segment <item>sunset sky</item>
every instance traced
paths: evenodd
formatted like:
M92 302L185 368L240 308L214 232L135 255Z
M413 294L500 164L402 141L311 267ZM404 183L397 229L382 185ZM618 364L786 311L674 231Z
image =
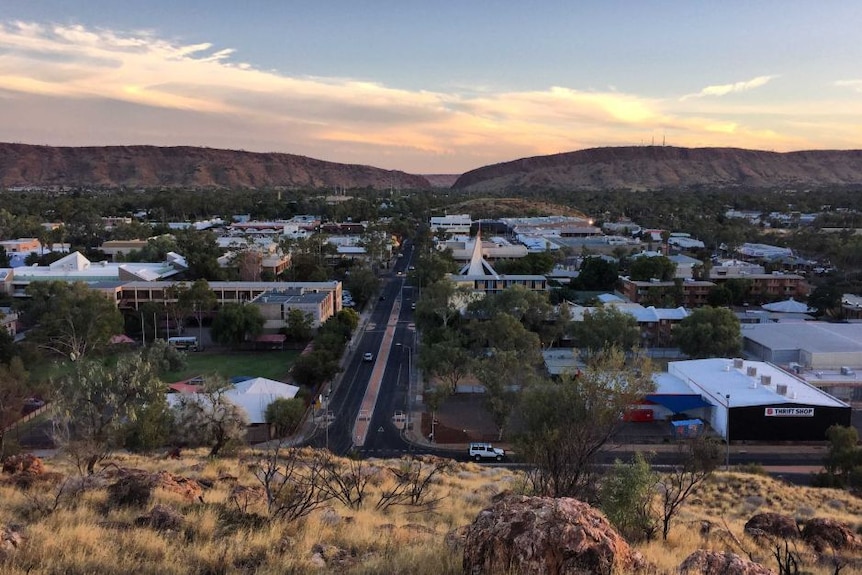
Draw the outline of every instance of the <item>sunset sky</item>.
M490 163L592 147L662 143L681 146L728 146L769 150L862 148L862 1L697 1L363 0L247 1L4 0L0 15L0 141L55 145L188 145L300 154L337 162L366 164L418 173L458 173Z

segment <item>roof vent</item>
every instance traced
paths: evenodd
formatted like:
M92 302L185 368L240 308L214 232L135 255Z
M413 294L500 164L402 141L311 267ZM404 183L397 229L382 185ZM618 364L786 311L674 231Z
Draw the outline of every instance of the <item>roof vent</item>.
M742 369L743 367L743 359L741 358L734 358L733 363L733 367L736 369Z
M776 387L776 391L779 395L786 396L788 391L788 386L785 384L777 384Z
M757 375L757 368L754 366L748 366L746 372L749 377L756 377Z
M772 385L771 384L771 375L761 375L760 378L761 385L766 386Z

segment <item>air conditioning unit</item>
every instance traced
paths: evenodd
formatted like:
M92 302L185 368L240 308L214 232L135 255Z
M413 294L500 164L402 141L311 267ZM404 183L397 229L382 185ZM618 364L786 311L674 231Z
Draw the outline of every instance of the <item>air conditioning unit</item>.
M744 364L743 359L741 358L734 358L733 363L733 367L736 369L742 369Z
M779 395L786 396L788 391L788 386L785 384L778 384L776 387L776 391Z
M766 386L772 385L771 384L771 375L761 375L760 379L761 385Z
M757 375L757 368L754 366L749 366L746 372L749 377L756 377Z

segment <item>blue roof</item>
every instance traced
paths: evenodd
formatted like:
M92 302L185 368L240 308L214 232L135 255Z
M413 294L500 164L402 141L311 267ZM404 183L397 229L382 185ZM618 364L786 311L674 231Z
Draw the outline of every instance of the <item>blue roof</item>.
M698 394L662 395L664 394L647 394L646 399L654 403L661 405L674 413L680 413L688 410L712 406L707 402Z

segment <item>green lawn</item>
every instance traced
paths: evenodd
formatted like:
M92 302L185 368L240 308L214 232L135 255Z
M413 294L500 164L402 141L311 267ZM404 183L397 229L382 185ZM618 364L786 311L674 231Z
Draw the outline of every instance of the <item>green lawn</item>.
M183 370L175 372L169 372L162 374L162 379L169 383L180 381L199 375L216 373L228 378L241 375L256 377L262 377L285 382L290 369L300 352L296 350L288 351L230 352L191 352L186 354L187 365Z

